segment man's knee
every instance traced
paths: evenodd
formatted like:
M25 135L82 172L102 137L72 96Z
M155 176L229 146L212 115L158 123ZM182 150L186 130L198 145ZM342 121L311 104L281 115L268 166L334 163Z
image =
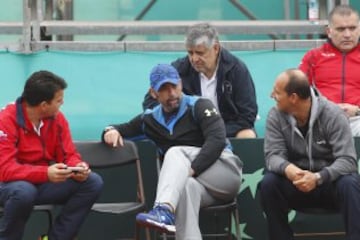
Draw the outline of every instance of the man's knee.
M262 197L266 198L266 196L272 195L280 186L281 176L271 172L267 172L269 173L266 173L261 181L258 186L259 189Z
M37 194L37 188L31 183L24 181L18 181L12 183L10 188L8 197L8 201L11 201L11 203L14 207L16 205L18 209L22 209L23 210L28 209L32 209L33 205L34 205Z
M103 180L101 176L96 173L92 172L89 176L87 180L92 192L97 193L97 194L101 192L103 187Z
M192 146L174 146L170 148L166 151L165 158L167 157L183 155L187 157L188 158L192 156L194 157L197 155L201 148Z
M353 174L344 175L339 178L337 182L337 186L339 190L340 193L355 193L360 194L360 177L357 173L353 173Z
M178 156L179 154L183 154L183 147L181 146L174 146L170 148L169 148L166 153L165 156L165 158L169 156L175 155Z

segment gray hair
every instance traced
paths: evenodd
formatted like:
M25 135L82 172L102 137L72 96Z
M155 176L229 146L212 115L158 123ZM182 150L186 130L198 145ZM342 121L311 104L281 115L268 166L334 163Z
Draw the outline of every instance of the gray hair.
M359 21L359 13L354 9L351 6L347 5L337 5L329 14L328 19L329 25L331 24L333 19L334 15L346 16L350 16L351 14L355 14Z
M198 44L203 44L208 48L212 47L214 44L219 42L218 32L217 31L214 27L207 23L200 23L192 26L188 29L186 37L185 42L186 47L190 47L200 45Z

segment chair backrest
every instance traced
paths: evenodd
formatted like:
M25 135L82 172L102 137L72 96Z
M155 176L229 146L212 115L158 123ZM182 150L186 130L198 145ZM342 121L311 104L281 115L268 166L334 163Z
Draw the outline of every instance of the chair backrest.
M92 168L102 168L118 166L129 164L134 162L139 159L138 152L136 146L133 142L125 140L124 142L124 146L120 147L112 147L108 145L101 142L95 141L81 141L75 142L76 147L79 152L84 160L89 163Z
M76 141L75 145L78 151L81 155L83 160L89 164L92 169L101 169L113 167L129 165L132 164L136 166L137 188L137 196L139 202L145 203L145 197L141 166L137 148L134 142L126 140L124 140L124 146L120 147L112 147L104 143L97 141Z

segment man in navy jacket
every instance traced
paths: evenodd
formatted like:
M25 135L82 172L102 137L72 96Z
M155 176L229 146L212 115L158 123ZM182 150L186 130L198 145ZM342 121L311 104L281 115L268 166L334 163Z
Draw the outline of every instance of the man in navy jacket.
M195 95L209 98L218 109L225 123L227 137L249 138L256 137L254 129L254 123L256 119L258 108L257 108L255 88L252 78L245 64L220 45L217 32L213 27L206 23L202 23L190 27L186 39L186 45L188 56L177 60L171 64L178 70L182 80L183 92L188 95ZM147 94L143 103L143 109L151 108L157 105L157 101Z

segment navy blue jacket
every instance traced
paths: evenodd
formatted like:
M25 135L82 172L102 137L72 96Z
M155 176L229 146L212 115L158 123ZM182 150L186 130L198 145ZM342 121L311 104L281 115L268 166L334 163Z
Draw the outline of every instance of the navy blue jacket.
M168 149L174 146L193 146L202 148L199 153L192 163L192 168L197 176L209 167L217 160L228 143L226 139L224 123L212 102L208 99L191 96L183 94L179 110L173 118L169 122L165 122L163 111L160 105L148 110L132 119L127 123L115 125L110 125L116 128L124 138L131 138L145 135L149 139L153 141L160 150L164 155Z
M245 64L229 52L228 50L221 48L219 59L219 64L217 72L217 94L219 110L225 123L227 137L234 137L238 131L245 129L253 129L258 111L255 88L252 78ZM183 92L188 95L194 95L201 96L200 74L192 67L187 56L174 61L172 65L177 69L182 80L183 88ZM148 94L144 98L143 107L144 109L153 107L157 105L157 101Z

